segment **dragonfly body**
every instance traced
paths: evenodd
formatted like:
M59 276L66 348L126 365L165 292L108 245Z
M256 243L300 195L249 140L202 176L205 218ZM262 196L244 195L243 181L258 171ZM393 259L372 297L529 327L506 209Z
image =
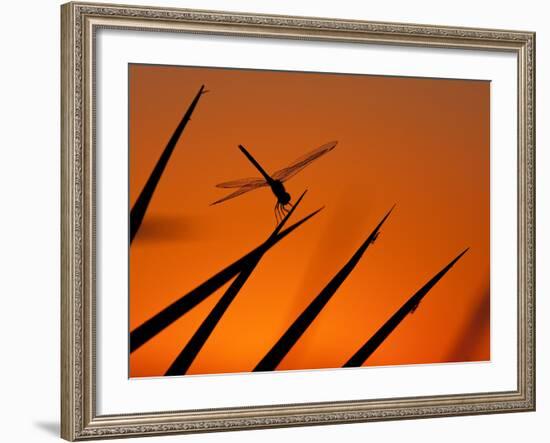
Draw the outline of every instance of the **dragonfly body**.
M274 180L272 184L270 184L272 192L273 192L277 199L277 202L274 209L275 214L277 222L285 216L289 211L288 207L289 205L292 209L291 196L286 190L282 182L278 180Z
M274 180L263 168L252 155L248 152L244 146L240 145L239 144L239 148L243 153L258 170L262 175L264 177L265 181L270 187L277 200L275 208L275 212L277 220L278 220L280 216L286 212L286 206L290 205L291 196L286 190L281 180Z
M290 195L286 190L282 182L278 180L274 180L272 184L270 184L271 188L272 191L278 200L278 202L282 204L282 205L286 205L290 203L291 199Z
M275 207L275 212L277 220L282 217L289 211L288 206L292 207L291 200L291 195L287 192L283 183L295 175L313 161L320 157L334 148L337 142L331 142L322 146L298 159L290 165L270 175L264 169L243 145L239 145L240 150L260 173L263 178L250 178L221 183L215 186L222 188L238 188L237 190L223 198L211 204L217 204L258 188L269 186L277 199Z

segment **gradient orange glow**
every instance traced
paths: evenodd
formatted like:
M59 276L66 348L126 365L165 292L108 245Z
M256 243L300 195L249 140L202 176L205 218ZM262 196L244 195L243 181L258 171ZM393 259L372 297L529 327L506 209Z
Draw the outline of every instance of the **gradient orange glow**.
M490 360L489 296L490 206L489 148L490 126L490 82L476 81L138 65L129 66L130 202L132 206L171 134L202 84L212 91L202 97L169 162L130 251L130 331L261 242L273 231L275 198L267 187L215 206L208 205L229 192L215 187L218 182L258 175L236 146L243 143L270 173L328 141L338 140L336 148L287 182L286 187L295 200L304 189L309 191L290 223L323 205L325 209L268 252L225 314L187 373L192 374L249 372L360 245L390 207L397 204L375 245L369 248L356 268L279 366L281 370L339 367L419 288L467 246L471 249L429 293L414 314L408 316L368 360L365 365L391 365ZM225 290L226 285L130 356L130 377L162 376Z

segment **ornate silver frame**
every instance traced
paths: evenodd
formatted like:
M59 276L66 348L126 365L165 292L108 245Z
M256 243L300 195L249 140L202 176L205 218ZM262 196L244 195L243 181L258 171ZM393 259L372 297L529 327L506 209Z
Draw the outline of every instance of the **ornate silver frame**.
M61 436L70 441L103 438L341 423L524 411L535 410L535 34L531 32L479 29L312 18L99 4L69 3L62 6L62 116L62 241ZM94 34L97 28L109 28L285 38L452 48L468 48L492 51L508 51L517 54L518 66L518 383L516 391L378 400L351 401L219 409L99 416L95 413L94 260L95 241L94 226L94 79Z

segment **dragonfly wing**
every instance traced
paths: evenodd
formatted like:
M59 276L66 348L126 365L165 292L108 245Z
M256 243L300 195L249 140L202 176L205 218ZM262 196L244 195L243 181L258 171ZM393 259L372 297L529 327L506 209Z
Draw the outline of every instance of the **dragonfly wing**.
M251 186L255 188L267 185L267 182L262 178L245 178L221 183L216 185L216 187L221 188L236 188L247 187Z
M262 186L245 186L240 188L226 196L212 203L211 205L215 205L236 197L253 190L257 189Z
M279 181L283 182L289 179L295 175L315 160L319 158L330 151L336 146L337 142L333 141L325 144L303 156L296 160L290 165L272 174L272 178Z

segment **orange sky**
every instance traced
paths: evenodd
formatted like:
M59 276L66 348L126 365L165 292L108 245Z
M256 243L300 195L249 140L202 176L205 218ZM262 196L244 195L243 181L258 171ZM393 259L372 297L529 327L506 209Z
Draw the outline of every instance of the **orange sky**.
M276 226L273 211L275 198L267 187L215 206L208 205L229 192L215 187L215 183L258 175L236 146L243 143L270 173L328 141L337 140L338 146L285 184L294 200L304 189L310 190L289 223L324 205L325 209L268 252L233 302L191 366L189 374L250 371L333 276L343 266L393 204L398 204L382 229L381 236L279 366L281 370L339 367L420 287L466 247L472 248L428 294L414 315L409 315L368 360L366 365L385 365L488 360L490 356L489 317L489 124L490 82L474 81L136 65L129 66L130 129L130 206L134 203L158 157L202 83L211 91L202 97L169 162L130 251L130 326L131 330L264 240ZM226 285L130 356L130 376L162 376L228 286Z

